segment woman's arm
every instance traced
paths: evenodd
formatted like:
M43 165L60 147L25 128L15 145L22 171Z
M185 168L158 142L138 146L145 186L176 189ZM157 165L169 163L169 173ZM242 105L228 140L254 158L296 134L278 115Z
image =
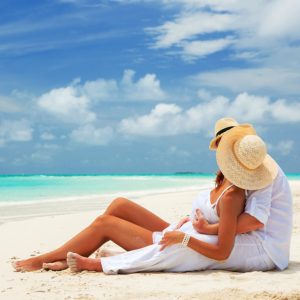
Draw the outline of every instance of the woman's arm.
M220 220L219 227L218 240L218 244L210 244L202 241L195 238L191 237L189 241L188 246L194 250L210 258L217 260L224 260L228 258L234 245L235 235L236 235L237 223L238 216L240 215L244 208L244 192L239 189L235 189L226 193L222 198L219 204ZM160 243L162 245L161 250L169 246L177 243L181 243L183 238L184 234L183 232L174 231L166 233Z
M237 229L236 234L241 234L246 233L260 229L264 227L264 224L262 223L254 217L247 213L242 213L238 218L237 225ZM218 235L219 223L211 224L209 224L203 215L199 218L198 218L197 222L193 223L195 230L199 232L199 233L211 235Z

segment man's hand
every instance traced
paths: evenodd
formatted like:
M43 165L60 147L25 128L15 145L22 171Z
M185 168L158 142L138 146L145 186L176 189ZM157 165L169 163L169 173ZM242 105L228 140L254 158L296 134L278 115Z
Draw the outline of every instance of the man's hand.
M192 223L195 230L200 233L207 233L207 228L209 225L208 221L205 218L200 209L196 209L195 215L193 220Z
M189 216L185 216L187 217L182 218L178 224L177 225L175 229L176 230L180 228L181 228L182 225L190 221L190 217Z
M161 246L160 251L164 250L167 247L171 246L175 244L181 243L185 235L186 234L180 231L169 231L171 232L166 232L163 237L159 243Z

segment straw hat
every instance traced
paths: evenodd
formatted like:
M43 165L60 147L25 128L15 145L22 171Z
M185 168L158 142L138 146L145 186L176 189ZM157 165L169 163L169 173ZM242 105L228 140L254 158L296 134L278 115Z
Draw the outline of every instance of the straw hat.
M210 150L216 150L217 146L216 144L217 142L222 136L225 132L234 127L238 126L247 127L252 125L250 124L240 124L235 120L232 118L225 117L227 118L222 118L218 120L215 124L215 136L211 141L209 147Z
M217 164L224 175L229 181L238 187L248 190L256 190L261 189L269 185L276 178L278 171L278 165L267 152L266 145L260 137L256 135L253 127L242 127L238 126L227 132L223 136L218 146L216 153Z

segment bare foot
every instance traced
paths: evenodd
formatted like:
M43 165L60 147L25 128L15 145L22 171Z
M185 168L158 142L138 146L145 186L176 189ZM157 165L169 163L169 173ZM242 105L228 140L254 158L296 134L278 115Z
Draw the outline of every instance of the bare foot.
M68 265L66 260L61 260L63 261L58 261L50 263L43 263L42 268L45 270L59 271L64 270L68 268Z
M96 271L100 272L102 271L101 264L99 259L88 258L81 256L78 254L72 252L68 252L67 257L67 263L72 273L73 272L80 272L85 270L90 271Z
M100 249L96 252L95 257L96 258L97 258L113 256L124 253L124 251L118 250L101 249Z
M35 257L24 260L16 261L12 262L12 265L15 270L16 271L21 272L25 272L34 271L38 270L42 268L42 261L39 259Z

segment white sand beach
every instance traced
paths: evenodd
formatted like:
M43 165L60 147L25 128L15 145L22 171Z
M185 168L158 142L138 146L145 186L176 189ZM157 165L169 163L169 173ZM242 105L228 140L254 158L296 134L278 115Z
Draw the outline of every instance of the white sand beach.
M100 273L93 273L83 272L79 274L72 274L67 270L59 272L47 271L39 271L28 273L14 272L10 264L11 260L15 258L23 258L53 249L90 223L97 215L101 214L101 210L71 214L41 217L6 223L0 226L0 299L24 300L29 299L119 299L256 299L300 299L300 181L290 181L293 193L294 207L294 224L289 268L284 271L256 272L242 273L222 271L212 271L185 273L145 273L126 275L115 275L111 276ZM165 193L141 197L133 200L147 207L167 220L172 222L189 213L193 199L197 195L198 191L182 191L174 193ZM114 244L110 243L103 247L110 248L116 248Z

